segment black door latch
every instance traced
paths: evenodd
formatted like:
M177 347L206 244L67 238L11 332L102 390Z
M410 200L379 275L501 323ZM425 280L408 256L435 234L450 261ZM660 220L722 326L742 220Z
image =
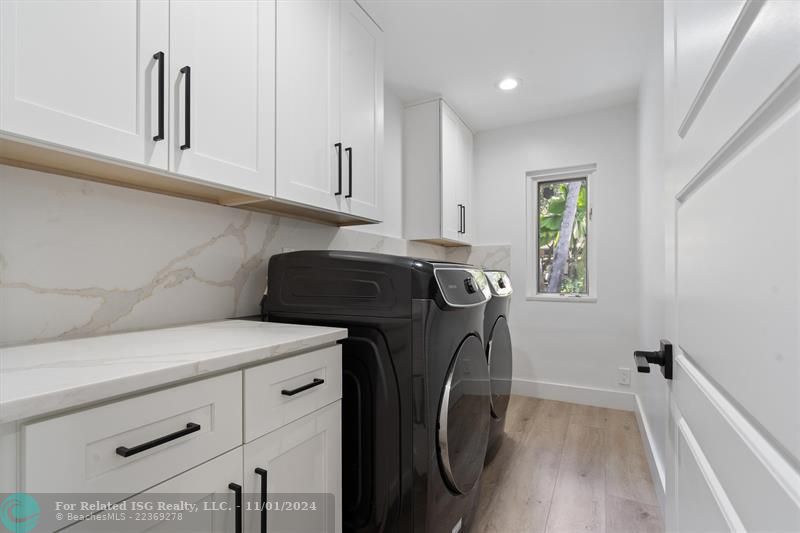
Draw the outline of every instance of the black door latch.
M662 339L660 342L660 351L635 351L634 356L638 372L643 373L650 373L650 364L656 364L661 366L661 371L665 379L672 379L673 363L673 348L671 343L667 340Z

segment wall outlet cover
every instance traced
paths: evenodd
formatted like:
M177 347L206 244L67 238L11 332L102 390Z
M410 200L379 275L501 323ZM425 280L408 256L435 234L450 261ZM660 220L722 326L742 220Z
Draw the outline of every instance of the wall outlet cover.
M629 386L631 382L631 369L626 367L618 367L618 384L622 385Z

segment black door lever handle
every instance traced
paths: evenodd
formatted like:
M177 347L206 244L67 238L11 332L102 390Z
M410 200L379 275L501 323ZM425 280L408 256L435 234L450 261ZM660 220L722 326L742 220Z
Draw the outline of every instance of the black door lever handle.
M662 339L660 342L660 351L634 351L634 357L638 372L643 373L650 373L650 364L656 364L661 366L661 371L666 379L672 379L673 363L673 348L671 343L667 340Z

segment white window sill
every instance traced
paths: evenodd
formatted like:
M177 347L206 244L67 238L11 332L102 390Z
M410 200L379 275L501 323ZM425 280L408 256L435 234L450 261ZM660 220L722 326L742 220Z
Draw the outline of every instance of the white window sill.
M597 303L597 297L589 295L587 296L571 296L553 295L539 294L534 296L527 296L525 300L530 301L553 302L587 303Z

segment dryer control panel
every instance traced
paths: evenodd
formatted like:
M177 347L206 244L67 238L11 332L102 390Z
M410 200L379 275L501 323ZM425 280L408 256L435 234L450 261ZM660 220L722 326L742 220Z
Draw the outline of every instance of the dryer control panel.
M442 295L447 304L454 307L466 307L483 304L491 298L491 290L485 274L480 270L455 267L437 267L435 271L435 277Z
M493 270L485 270L484 272L490 285L491 291L493 297L503 297L510 296L513 292L510 278L505 271Z

